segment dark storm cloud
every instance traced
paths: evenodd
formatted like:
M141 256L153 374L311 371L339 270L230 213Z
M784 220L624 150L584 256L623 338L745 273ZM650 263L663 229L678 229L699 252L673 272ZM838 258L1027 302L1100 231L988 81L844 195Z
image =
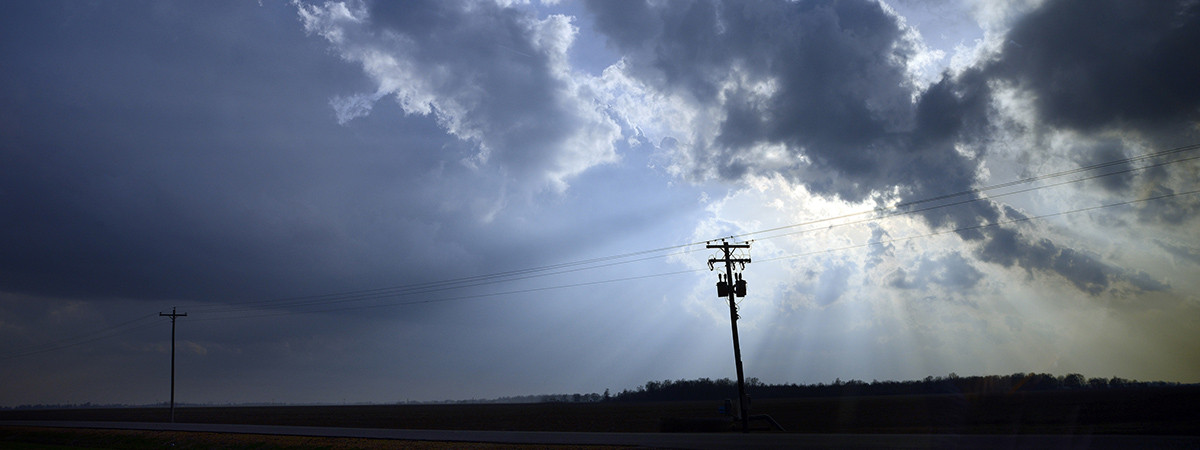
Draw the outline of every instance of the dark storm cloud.
M1139 136L1162 150L1193 143L1200 138L1200 84L1200 60L1193 56L1200 44L1200 3L1188 1L1133 2L1070 0L1049 2L1020 20L1011 30L1001 53L985 69L994 80L1025 92L1033 101L1040 126L1086 133L1117 133ZM1192 175L1171 165L1148 170L1136 177L1129 174L1101 178L1097 183L1110 192L1122 191L1135 186L1149 197L1174 193L1171 178L1192 179ZM1177 225L1200 210L1200 203L1184 198L1171 198L1138 206L1142 221ZM1119 159L1129 152L1115 139L1102 139L1098 145L1075 148L1081 164Z
M1106 1L1054 1L1028 15L1012 29L1001 54L988 69L994 78L1029 93L1034 102L1039 120L1047 126L1081 132L1114 132L1139 136L1162 150L1196 142L1200 137L1200 82L1200 60L1193 55L1200 46L1200 3L1189 1L1130 2ZM1174 194L1180 190L1179 179L1188 184L1195 177L1185 164L1156 167L1134 176L1122 175L1099 179L1101 186L1111 191L1134 187L1146 198ZM1200 203L1189 197L1172 197L1137 206L1141 221L1175 227L1200 212ZM1085 162L1123 156L1112 140L1081 150Z
M1155 130L1165 125L1177 125L1181 121L1194 121L1200 117L1200 62L1194 55L1200 43L1200 3L1189 1L1132 2L1119 0L1071 0L1048 2L1019 21L1008 34L1003 51L991 70L997 78L1015 83L1020 88L1033 94L1039 120L1053 126L1089 131L1112 127Z
M624 53L630 72L657 89L690 97L701 105L719 105L724 117L714 141L692 150L705 166L693 168L700 173L712 170L728 179L762 171L757 162L743 157L741 151L756 144L783 143L794 153L810 157L813 167L789 173L819 192L857 200L877 189L912 175L884 169L882 162L894 163L918 157L944 158L950 155L908 155L903 133L912 127L915 118L911 95L914 88L905 72L905 59L916 51L896 21L877 4L864 2L679 2L650 6L608 2L590 3L598 27ZM768 84L774 92L762 93L759 84ZM820 177L831 171L839 176Z
M424 192L455 193L453 168L431 176L443 161L433 149L459 149L459 141L442 133L433 120L420 118L382 125L368 120L351 127L339 127L328 107L329 92L355 91L373 86L360 70L329 56L324 44L306 36L291 4L240 2L125 2L95 6L76 2L35 2L18 4L4 13L0 54L5 69L0 76L0 147L0 285L11 292L92 297L225 300L401 283L411 273L393 256L410 250L452 260L457 252L436 248L449 228L430 219L436 215L459 227L472 222Z
M711 140L697 138L689 150L692 174L736 180L753 174L780 174L818 194L857 201L897 189L903 199L921 199L974 188L979 163L998 124L992 107L997 84L1033 93L1038 113L1050 126L1067 127L1085 132L1112 125L1143 127L1149 132L1160 132L1160 125L1194 123L1200 102L1200 72L1190 49L1197 48L1196 2L1102 2L1094 12L1090 1L1052 1L1016 23L1002 52L956 74L949 74L920 91L905 68L921 49L899 20L874 2L795 1L791 2L673 2L657 4L590 2L597 26L624 55L629 72L654 89L690 100L701 110L717 109L720 126ZM977 228L1001 219L1000 207L986 200L951 208L931 209L921 214L934 228L957 229L962 239L979 242L983 260L1060 274L1084 291L1097 293L1108 286L1109 273L1095 257L1064 249L1047 240L1032 242L1012 230ZM775 161L759 161L755 145L783 145L796 162L783 167ZM1086 162L1118 155L1115 148L1102 145L1081 156ZM1122 189L1128 178L1104 180L1108 189Z
M956 77L947 76L913 101L916 88L905 66L920 51L898 19L873 2L806 1L802 2L679 2L650 7L602 2L591 3L599 30L612 37L611 42L625 52L630 71L655 88L692 98L703 107L719 107L724 118L713 142L696 144L692 149L698 175L713 169L720 177L736 179L748 174L780 173L818 193L855 201L899 187L904 198L921 198L969 189L974 183L977 161L954 149L957 144L974 144L988 129L990 92L981 72L972 70ZM963 228L995 220L1000 213L990 203L978 202L957 208L931 210L924 215L934 227ZM783 144L792 155L805 158L808 163L779 168L751 159L746 149L761 144ZM964 239L983 239L978 231L963 230ZM756 83L773 85L773 92L764 93L756 90Z
M855 201L900 187L906 197L915 198L968 189L973 183L977 162L953 148L986 131L990 92L977 71L943 79L914 102L916 87L905 67L920 49L899 21L875 2L678 2L649 7L605 2L590 3L598 27L625 53L630 72L657 89L694 99L702 107L717 106L723 118L713 142L700 142L692 147L695 174L714 173L723 178L737 179L749 174L780 173L818 193ZM993 207L981 202L964 210L929 212L928 219L937 226L969 226L998 215ZM747 148L766 144L784 145L793 156L806 158L806 163L780 168L755 160Z

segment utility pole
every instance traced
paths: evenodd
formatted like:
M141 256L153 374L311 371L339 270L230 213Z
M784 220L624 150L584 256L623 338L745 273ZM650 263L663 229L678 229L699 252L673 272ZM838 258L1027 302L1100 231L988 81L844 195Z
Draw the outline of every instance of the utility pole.
M721 244L708 244L707 248L719 249L723 250L723 258L710 258L708 262L710 270L714 270L716 263L724 263L726 272L723 277L719 275L719 280L717 284L718 296L727 297L730 309L733 343L738 385L739 403L743 433L749 433L749 407L746 394L742 359L741 356L737 321L739 317L737 313L736 297L744 297L746 293L746 281L742 279L739 272L735 282L733 268L734 264L740 264L743 271L746 264L751 262L750 258L734 258L734 249L746 249L750 247L749 243L735 244L730 244L723 239Z
M172 344L171 349L171 373L170 396L170 419L173 424L175 421L174 380L175 380L175 323L177 317L186 317L188 313L176 313L176 308L173 306L172 313L168 314L160 312L160 316L170 317L172 326L171 339Z

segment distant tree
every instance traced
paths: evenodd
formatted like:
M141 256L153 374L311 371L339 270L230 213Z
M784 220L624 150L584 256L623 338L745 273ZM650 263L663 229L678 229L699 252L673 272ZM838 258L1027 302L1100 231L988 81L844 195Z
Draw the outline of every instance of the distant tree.
M1066 375L1063 379L1062 382L1063 387L1070 389L1078 389L1084 387L1085 383L1085 379L1083 375L1076 373Z

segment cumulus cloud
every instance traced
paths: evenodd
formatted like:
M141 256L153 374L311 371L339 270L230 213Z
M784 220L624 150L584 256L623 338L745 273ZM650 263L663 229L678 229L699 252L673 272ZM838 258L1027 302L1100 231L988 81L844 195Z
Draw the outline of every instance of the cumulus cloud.
M407 114L433 116L447 133L475 145L475 151L461 160L471 167L497 167L506 178L531 191L566 188L568 179L593 166L618 160L614 143L620 136L620 127L587 95L588 87L574 80L566 55L577 31L569 18L560 14L538 19L528 9L486 2L365 2L353 1L317 5L297 4L306 31L322 36L343 59L359 64L376 85L375 91L335 96L330 102L342 123L369 114L375 102L388 96L396 100Z
M883 183L866 182L873 178L894 178L878 164L896 147L895 134L912 128L914 120L913 90L915 83L906 66L917 48L894 17L874 3L695 2L636 6L595 1L591 5L597 25L624 54L627 72L657 91L678 97L698 112L695 125L691 130L676 130L693 165L692 176L736 179L763 171L761 153L781 147L792 164L782 169L795 179L832 170L849 177L831 177L806 183L816 191L858 201Z
M598 28L625 54L623 70L659 95L691 107L691 120L665 131L677 144L676 159L686 167L680 172L697 179L744 180L747 176L780 174L818 194L854 202L898 192L909 199L968 189L974 182L978 159L961 148L986 131L990 89L978 71L943 79L923 91L912 64L926 55L918 37L892 11L874 2L695 2L636 6L591 2ZM936 226L972 225L997 216L993 206L980 202L963 211L928 213L929 220Z
M1091 131L1117 127L1151 132L1185 123L1193 125L1200 116L1200 86L1193 81L1200 78L1200 66L1189 56L1200 42L1200 4L1190 1L1128 2L1117 0L1085 1L1050 1L1026 15L1012 27L1001 53L989 68L991 75L1033 94L1039 120L1051 126Z
M931 57L918 36L890 8L875 2L812 1L754 2L588 3L599 29L624 56L621 71L653 94L647 97L686 105L691 113L684 125L666 128L662 140L674 144L674 161L693 179L745 180L750 177L780 175L818 195L850 201L927 198L977 187L984 157L1011 122L997 106L1001 91L1034 98L1033 109L1041 126L1090 133L1118 127L1126 132L1175 133L1195 125L1200 101L1195 83L1183 81L1200 78L1185 49L1199 45L1195 2L1160 2L1150 6L1110 0L1093 9L1093 2L1071 0L1051 1L1023 15L991 11L995 23L1011 24L1011 29L988 30L1006 34L1007 44L933 83L921 83L918 68ZM1031 237L1003 227L979 228L1001 221L1003 205L980 199L954 208L927 209L920 214L936 229L956 229L983 261L1058 274L1086 292L1095 293L1107 288L1115 271L1097 256L1073 251L1045 238ZM1124 154L1123 136L1075 152L1078 161L1092 162ZM1129 176L1101 180L1105 189L1116 191L1129 187ZM1111 58L1103 49L1118 46Z

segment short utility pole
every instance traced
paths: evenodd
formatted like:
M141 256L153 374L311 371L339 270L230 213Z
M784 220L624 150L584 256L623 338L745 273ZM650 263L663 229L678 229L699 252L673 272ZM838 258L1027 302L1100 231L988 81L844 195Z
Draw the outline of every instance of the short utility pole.
M175 398L174 394L175 376L175 323L177 317L186 317L188 313L176 313L176 308L173 306L172 313L168 314L160 312L160 316L170 317L172 326L171 339L171 373L170 396L170 419L173 424L175 421Z
M749 433L749 407L746 394L742 359L741 356L737 321L739 317L737 313L736 297L744 297L746 293L746 283L739 272L735 281L733 269L735 264L740 264L743 271L746 264L751 262L750 258L734 258L734 249L746 249L750 247L749 243L731 244L722 239L721 244L708 244L707 248L719 249L723 250L723 258L710 258L708 262L710 270L715 270L715 263L724 263L726 272L723 276L719 274L719 280L717 287L719 297L727 297L730 310L734 352L737 376L740 412L743 433Z

